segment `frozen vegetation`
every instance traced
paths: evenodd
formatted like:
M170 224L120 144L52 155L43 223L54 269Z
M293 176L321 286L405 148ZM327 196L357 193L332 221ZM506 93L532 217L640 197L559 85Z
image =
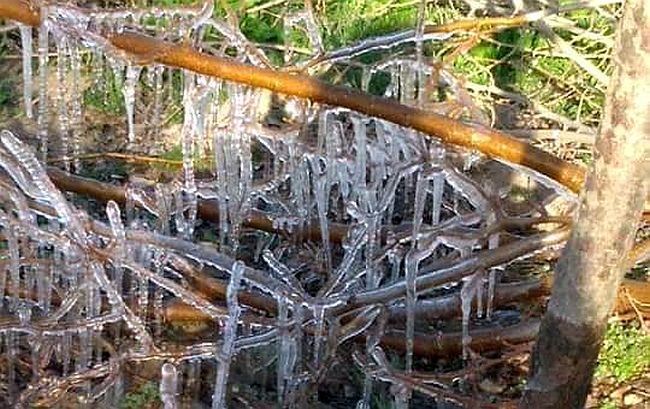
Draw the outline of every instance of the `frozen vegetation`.
M565 220L546 213L542 202L515 213L504 210L500 203L509 196L508 185L480 177L482 166L506 166L443 144L395 124L336 107L318 106L290 98L283 103L294 124L273 127L260 112L265 91L131 58L105 40L110 34L136 30L169 41L181 42L257 66L272 66L268 57L229 22L213 19L211 1L200 9L88 10L62 5L42 5L40 28L20 27L23 50L25 113L37 123L37 145L29 146L10 130L0 132L0 221L3 257L0 272L0 346L3 356L0 403L50 407L67 400L91 407L115 407L123 396L134 369L154 365L164 408L192 407L195 401L210 401L213 408L244 407L248 383L260 386L257 398L284 407L307 407L332 369L348 356L361 372L357 408L369 408L376 385L391 385L395 407L408 407L413 391L462 404L462 396L442 383L415 376L419 350L434 348L436 331L423 322L459 299L463 350L457 356L471 361L473 324L504 326L496 320L495 292L508 265L566 239ZM67 171L79 171L84 133L83 77L99 90L110 74L123 92L128 153L150 154L160 133L163 112L173 93L180 94L184 109L179 139L183 157L180 179L151 186L127 185L125 203L109 201L100 213L59 190L50 179L45 162L56 148ZM284 63L301 67L349 61L362 54L403 43L415 45L416 52L363 68L362 89L379 80L386 82L382 96L448 113L445 101L430 102L425 85L437 80L462 107L461 121L490 125L451 74L433 67L421 59L422 43L444 40L449 34L424 34L420 23L414 31L369 40L351 47L325 52L313 11L287 15L284 30L304 28L312 47L312 59L298 58L288 43ZM169 326L185 322L206 326L199 336L181 341L170 335ZM569 194L532 173L528 175L548 197L571 201ZM211 155L209 175L196 173L196 156ZM203 206L218 210L218 222L199 222ZM197 241L197 228L217 232L210 243ZM221 48L202 43L207 32L221 39Z

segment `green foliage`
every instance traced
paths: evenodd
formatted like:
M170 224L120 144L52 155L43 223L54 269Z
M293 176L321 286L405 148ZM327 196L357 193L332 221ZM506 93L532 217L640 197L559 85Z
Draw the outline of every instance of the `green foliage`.
M161 403L157 386L153 382L149 382L142 385L136 390L125 395L120 404L120 409L144 409L156 407Z
M608 399L599 404L599 409L618 409L619 407L613 399Z
M611 378L618 383L626 382L641 374L645 369L650 368L650 336L646 335L639 329L633 326L627 326L616 323L609 326L600 354L596 374L597 379Z
M194 157L193 159L194 163L195 171L206 171L211 170L212 164L211 158L203 156L198 152L195 151ZM171 149L165 152L160 156L162 159L181 162L183 158L182 148L180 144L174 145ZM159 167L163 170L170 170L169 166L165 165L156 165L154 166Z
M105 114L118 115L124 111L124 98L122 92L122 84L117 79L111 70L103 70L103 75L97 87L89 87L84 93L84 101L85 105Z
M7 108L11 105L15 103L15 99L13 89L15 85L11 76L4 75L0 77L0 112ZM6 39L4 36L0 36L0 61L3 57L7 52L7 48ZM0 71L2 68L0 65Z
M534 28L522 27L496 31L491 38L484 38L468 51L456 56L451 63L456 74L472 82L483 85L495 85L500 88L530 96L552 111L592 126L598 124L604 100L603 87L569 59L559 54ZM347 46L364 39L415 27L418 7L408 0L328 0L314 3L326 51ZM244 11L263 4L264 0L237 1L228 0L229 7L238 14L240 28L249 41L259 44L284 46L286 42L282 17L288 12L302 10L304 5L299 1L290 1L252 13ZM113 78L105 78L105 89L89 91L85 97L88 104L105 113L121 114L124 108L121 87ZM570 42L577 51L590 57L590 61L607 73L609 69L608 45L558 28L557 33ZM581 29L596 33L604 38L610 35L613 29L612 23L606 15L592 10L578 10L565 15ZM438 24L456 20L462 17L462 11L450 6L429 4L427 8L426 21L430 24ZM359 86L361 73L359 68L348 68L341 73L336 68L323 75L327 80ZM299 23L290 32L289 44L297 49L310 49L306 29ZM454 50L450 42L428 44L426 52L436 60ZM376 95L383 91L387 79L377 75L371 83L370 91ZM361 63L369 64L386 57L384 52L373 52L359 57ZM194 4L193 0L155 0L155 4L165 6ZM266 48L271 61L278 66L283 64L282 51ZM223 18L226 13L220 1L216 3L215 14ZM173 110L176 114L170 121L177 124L181 119L183 110ZM216 42L222 38L211 30L207 35ZM0 81L0 106L6 97Z
M417 7L400 7L400 5L388 0L356 0L354 1L335 1L326 5L322 18L325 30L324 41L326 47L333 48L348 45L364 38L376 36L414 27L417 13Z

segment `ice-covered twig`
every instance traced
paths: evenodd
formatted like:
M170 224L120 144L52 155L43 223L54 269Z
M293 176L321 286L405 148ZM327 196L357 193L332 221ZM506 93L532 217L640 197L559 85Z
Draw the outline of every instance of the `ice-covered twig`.
M110 41L113 46L139 57L148 59L152 62L188 69L206 75L213 76L311 100L315 102L344 107L421 131L445 142L478 150L487 155L526 166L554 179L576 192L581 188L585 173L583 168L563 161L558 158L502 132L487 128L472 126L440 115L409 107L388 99L370 96L354 90L331 85L314 78L254 67L211 55L139 34L125 32L111 36ZM25 24L37 25L38 10L26 10L28 6L2 0L0 4L0 15L17 19Z

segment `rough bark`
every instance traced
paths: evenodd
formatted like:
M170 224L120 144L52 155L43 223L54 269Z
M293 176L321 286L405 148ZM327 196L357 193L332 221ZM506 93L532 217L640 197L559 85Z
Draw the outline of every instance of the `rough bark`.
M626 254L633 245L637 224L649 186L647 178L650 173L650 121L648 117L650 94L650 4L644 0L628 0L617 34L614 56L616 68L610 83L601 132L596 142L594 163L589 172L581 197L581 205L574 229L558 264L550 302L542 323L533 355L529 383L520 404L520 408L583 408L588 392L607 321L626 267Z

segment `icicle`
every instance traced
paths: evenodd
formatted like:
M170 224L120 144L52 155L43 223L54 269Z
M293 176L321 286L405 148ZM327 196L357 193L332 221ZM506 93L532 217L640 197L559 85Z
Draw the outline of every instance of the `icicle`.
M316 205L323 248L323 253L325 254L327 271L330 272L332 268L332 259L329 232L329 221L327 217L329 201L329 188L327 181L326 170L321 169L321 162L319 158L312 157L310 161L312 170L312 177L313 181L312 185L314 197L316 201Z
M432 181L433 185L432 192L432 225L435 226L440 223L441 212L444 187L445 180L443 172L436 172L433 176Z
M316 321L316 331L314 335L314 368L319 368L321 363L321 348L322 340L324 332L325 318L325 309L323 305L319 303L315 303L312 307L314 317Z
M302 350L303 332L303 328L304 316L303 305L299 303L294 303L292 309L294 325L295 325L294 331L293 340L295 344L294 359L296 368L294 369L299 373L302 363L302 358L303 354Z
M159 387L160 396L164 409L176 409L179 407L177 402L178 386L178 375L176 367L170 363L164 363L161 368L161 379Z
M497 268L492 268L489 270L488 281L488 292L487 297L486 318L490 320L493 310L494 295L496 284L496 280ZM496 249L499 245L499 233L495 233L489 237L488 242L488 249Z
M335 178L337 174L337 159L340 154L341 146L342 124L338 121L332 121L331 127L331 131L325 138L325 146L327 166L326 167L326 184L329 190L335 183Z
M462 323L462 338L463 358L466 359L469 357L469 350L468 350L471 339L469 332L469 325L472 303L477 291L478 286L482 285L482 275L478 272L463 281L463 286L460 293L461 301Z
M140 281L138 287L138 301L137 303L138 307L137 311L137 315L141 317L145 317L149 316L148 312L149 296L149 283L147 277L140 277Z
M187 237L187 233L188 227L187 228L184 212L184 205L182 193L181 189L172 192L173 205L175 209L175 223L177 232L180 237Z
M374 71L369 68L365 65L362 70L361 85L361 90L366 93L370 92L369 91L370 83L372 79Z
M195 152L202 156L206 153L206 126L209 119L209 103L212 96L211 85L212 80L208 77L199 75L196 79L198 89L194 98L193 117L195 137L194 146Z
M63 34L54 36L57 54L57 62L56 81L57 89L56 100L58 111L58 121L61 138L62 154L66 170L70 171L69 153L70 143L69 139L70 121L70 116L68 108L69 93L67 73L69 66L68 59L69 61L68 43L67 39Z
M476 296L475 294L476 302L476 318L483 318L483 305L484 275L485 275L483 270L480 270L475 273L480 277L477 278L478 282L476 289Z
M414 341L415 319L415 310L417 299L416 279L417 277L418 265L420 260L416 249L413 248L407 253L405 261L406 297L406 309L407 313L406 332L406 359L405 368L407 372L412 372L413 355Z
M163 331L164 311L164 304L163 306L164 295L163 291L157 286L155 286L153 297L153 303L152 307L154 312L154 340L160 337ZM164 260L165 256L164 251L156 251L153 257L153 261L155 273L160 276L164 276Z
M106 213L109 220L115 241L115 258L118 262L127 258L126 239L125 231L122 222L120 209L116 202L112 201L108 201L106 208ZM123 269L117 264L114 268L113 284L119 293L122 293L123 283Z
M27 343L30 350L31 359L32 375L32 383L38 380L40 376L40 369L41 351L44 346L41 338L37 336L32 335L28 335L27 339Z
M9 270L11 281L10 294L11 292L11 300L9 304L12 309L17 308L21 299L20 294L20 260L19 243L16 234L16 228L9 224L5 224L5 233L7 237L7 244L9 255ZM6 216L2 211L2 218L6 220ZM4 279L6 281L6 275Z
M367 333L366 343L366 356L369 357L373 355L373 351L377 350L381 338L384 334L388 318L388 314L383 313L386 312L381 310L380 309L378 318L375 327L365 332ZM371 409L371 403L373 380L372 374L366 372L364 382L364 386L362 398L357 402L356 409Z
M427 185L430 183L426 176L422 173L420 173L417 180L416 185L414 211L412 247L417 244L417 239L423 220L424 209L427 190Z
M426 16L426 0L420 0L418 11L415 42L416 46L416 58L417 62L416 73L416 81L418 93L417 94L417 106L421 107L425 101L424 85L425 83L424 57L423 44L423 38Z
M295 345L288 328L288 320L289 300L281 297L278 300L278 321L277 326L279 330L277 369L277 389L278 403L279 407L285 407L287 398L286 387L291 384L292 373L295 362Z
M19 351L18 348L18 341L19 335L9 330L5 335L5 339L6 369L6 387L10 396L12 399L16 395L18 387L16 376L16 363Z
M48 11L48 6L42 5L40 9L41 22L38 34L39 85L39 100L37 126L40 143L41 160L45 161L47 159L48 141L48 112L49 108L48 97L48 68L49 46L49 25L47 21Z
M21 42L22 47L23 79L23 95L26 118L33 118L33 106L32 101L33 97L32 64L33 49L32 38L32 27L27 25L20 24Z
M160 65L157 65L153 67L154 73L154 106L151 123L153 126L153 137L155 141L158 141L160 136L161 124L162 105L163 93L164 66Z
M399 73L400 92L400 101L402 104L411 105L414 101L415 97L416 75L416 70L411 61L404 61L399 64L400 74Z
M81 57L79 54L79 45L74 41L69 44L70 52L71 74L71 114L72 148L73 162L75 170L79 171L81 168L81 159L80 161L83 115L82 105L84 97L81 88Z
M367 158L367 152L366 125L363 119L352 116L351 120L353 124L355 140L356 161L355 174L356 181L355 182L357 191L365 188L366 184Z
M184 237L189 240L192 236L197 212L197 188L194 173L194 148L195 128L194 124L195 108L195 74L185 70L184 75L183 103L184 105L184 120L181 135L181 140L183 160L184 180L184 191L187 196L188 202L188 216L185 223Z
M127 117L128 129L128 149L133 150L136 145L135 124L135 108L136 98L135 96L136 92L135 88L138 81L139 75L141 70L141 66L135 66L129 64L126 69L126 74L123 89L123 94Z
M228 377L230 368L230 364L235 350L234 347L241 308L238 303L238 297L237 295L245 266L241 263L237 262L232 269L230 281L227 290L226 298L228 307L228 312L229 316L225 324L222 349L218 361L216 378L212 404L212 409L222 409L226 408L226 396Z
M48 314L50 305L51 295L50 291L51 289L52 265L46 265L44 266L40 266L39 270L36 275L37 275L36 281L37 305L40 307L44 314ZM1 306L1 300L0 303Z
M170 235L170 221L172 212L171 211L173 199L170 196L169 189L163 184L157 183L154 189L155 199L158 206L158 220L160 224L159 228L161 233L164 235Z
M228 137L227 133L217 128L214 132L212 144L214 153L214 171L216 178L217 201L219 209L219 241L220 251L226 251L227 247L227 239L230 235L229 234L227 199L226 189L227 184L226 180L227 176L226 158L228 149L227 142ZM218 104L218 98L216 98L214 104Z
M373 203L373 200L374 193L366 189L365 194L368 213L365 219L366 226L366 249L365 253L366 261L366 288L369 289L375 288L379 285L381 278L381 273L376 267L375 257L377 245L378 227L379 220L381 213L376 210L377 203Z

